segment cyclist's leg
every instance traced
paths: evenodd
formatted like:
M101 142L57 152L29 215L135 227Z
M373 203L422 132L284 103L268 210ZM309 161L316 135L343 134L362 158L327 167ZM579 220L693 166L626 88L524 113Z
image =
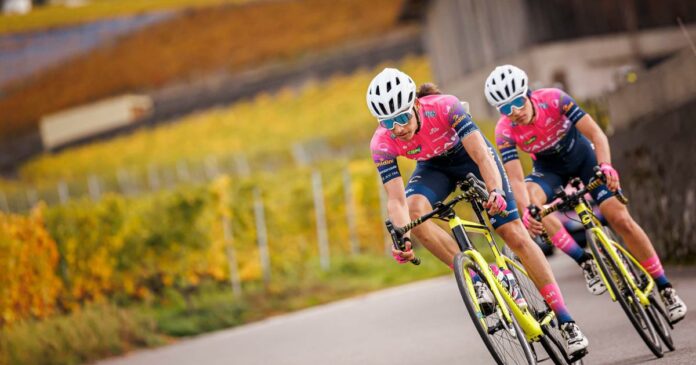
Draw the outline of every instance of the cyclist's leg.
M406 188L407 203L411 219L415 219L431 211L434 204L443 200L453 191L456 183L443 172L420 162L410 179ZM452 237L432 220L428 220L411 230L423 245L434 255L448 266L452 265L454 257L459 250L457 245Z
M510 249L517 255L533 281L551 308L555 312L560 323L573 322L572 317L568 311L549 264L539 246L533 241L523 225L519 215L511 188L506 174L498 156L494 153L494 159L501 175L508 205L508 214L505 218L499 215L492 216L490 220L493 227L502 238ZM473 173L479 174L478 167Z
M662 289L671 285L665 276L659 259L650 240L644 231L633 219L628 211L627 207L618 200L606 185L602 185L590 193L599 206L601 213L613 229L623 240L631 253L651 274L655 278L658 288ZM580 177L586 185L594 175L594 167L597 163L594 153L588 155L586 160L582 167Z
M500 235L507 245L519 258L535 285L539 290L548 304L557 315L561 323L573 321L572 317L568 311L549 264L540 248L534 243L519 219L516 219L496 227L496 232Z
M543 218L542 222L553 244L573 259L579 265L581 265L592 257L581 247L578 244L558 219L557 217L550 215ZM554 195L553 188L562 186L565 182L563 178L559 175L539 167L535 166L535 170L529 175L525 179L531 202L540 207L548 201L548 199Z

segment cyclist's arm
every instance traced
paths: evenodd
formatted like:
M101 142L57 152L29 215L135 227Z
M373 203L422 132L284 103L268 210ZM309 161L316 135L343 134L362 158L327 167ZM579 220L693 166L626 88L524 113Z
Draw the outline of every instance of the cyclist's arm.
M577 123L576 126L581 133L591 141L595 148L598 164L605 163L611 164L611 160L610 149L607 137L606 136L599 126L589 114L585 114Z
M467 153L477 165L480 171L488 191L492 191L494 189L498 189L502 190L502 179L492 155L493 151L489 149L481 133L477 130L476 132L468 134L467 136L461 139L463 145Z
M396 178L388 181L384 184L387 197L387 212L394 225L398 227L402 227L410 222L409 216L409 212L406 200L404 184L401 178ZM409 236L408 232L403 236Z
M505 163L504 167L509 179L510 185L518 207L524 208L529 206L530 202L529 195L524 182L524 174L522 165L518 159L514 159Z

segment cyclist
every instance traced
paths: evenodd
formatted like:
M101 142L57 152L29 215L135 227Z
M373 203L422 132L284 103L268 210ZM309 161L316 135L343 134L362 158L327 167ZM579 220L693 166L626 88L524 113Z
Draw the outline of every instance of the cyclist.
M527 234L519 218L514 199L501 163L491 144L485 138L458 99L454 96L441 94L433 84L423 84L417 93L415 82L406 74L394 68L386 68L370 82L366 96L368 109L379 122L370 145L374 161L386 190L388 215L396 226L402 226L431 210L434 205L447 197L456 187L456 183L471 172L484 181L490 195L484 206L489 212L491 225L521 260L549 305L556 313L568 345L568 354L573 355L583 353L589 343L569 313L549 265L540 249ZM412 230L426 248L443 262L451 267L458 248L453 238L430 219ZM397 155L417 161L416 168L405 188L396 161ZM405 251L393 249L392 253L399 263L405 263L414 258L408 233L405 238ZM478 291L482 301L490 300L491 293ZM500 215L508 208L509 215Z
M686 306L676 293L665 274L660 261L649 239L640 226L633 220L624 204L620 203L612 192L620 188L618 173L611 164L609 144L606 136L590 115L585 113L569 95L559 89L549 88L530 91L528 87L528 78L524 71L512 65L502 65L492 71L485 83L485 95L489 103L502 113L496 127L496 140L518 204L527 208L530 203L539 206L545 204L553 195L553 188L566 184L572 177L579 176L586 184L594 174L594 167L598 166L607 177L607 184L593 191L592 196L610 225L623 239L631 252L655 280L669 314L670 322L675 323L684 318L687 310ZM573 239L557 219L549 216L538 223L525 208L522 221L532 235L539 234L544 226L556 245L583 266L589 291L600 295L605 289L597 273L596 263L591 258ZM516 148L531 154L533 161L533 172L525 178Z

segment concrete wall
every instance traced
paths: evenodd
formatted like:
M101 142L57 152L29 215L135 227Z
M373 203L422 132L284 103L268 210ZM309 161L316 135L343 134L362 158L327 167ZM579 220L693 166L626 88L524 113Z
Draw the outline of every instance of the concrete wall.
M521 67L528 73L532 87L543 87L554 86L556 82L561 81L563 88L578 100L599 97L617 88L617 76L625 66L640 67L634 57L631 39L628 34L613 35L583 38L578 40L544 44L531 47L508 57L503 57L467 73L465 77L449 83L443 90L471 103L473 117L498 119L497 111L489 106L483 94L483 88L486 76L498 65L508 63ZM640 51L640 58L656 58L674 53L688 46L688 42L681 30L675 27L664 29L658 29L639 32L634 39ZM690 35L696 39L696 25L692 25L687 28Z
M630 121L630 127L621 129L610 137L613 163L620 173L622 184L629 198L629 209L635 219L644 229L652 241L663 260L673 262L692 263L696 262L696 126L696 98L670 111L649 115Z
M696 98L696 55L692 49L687 48L677 56L661 64L653 70L640 76L635 84L616 92L609 94L607 99L609 107L609 113L614 129L630 128L630 123L649 114L671 109Z
M694 123L696 119L696 54L688 48L672 58L641 75L636 83L628 84L607 96L614 133L610 137L613 163L621 174L622 184L632 202L629 208L637 222L645 229L663 258L673 262L694 262L696 258L696 129Z

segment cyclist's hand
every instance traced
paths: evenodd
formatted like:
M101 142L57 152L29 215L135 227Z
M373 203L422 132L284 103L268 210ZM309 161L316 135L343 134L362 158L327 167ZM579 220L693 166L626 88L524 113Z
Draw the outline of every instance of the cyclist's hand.
M601 163L599 166L602 173L606 176L607 180L607 184L608 188L612 191L616 191L620 188L619 177L618 172L614 169L612 165L608 163Z
M406 236L404 239L405 250L398 250L392 246L392 254L394 258L399 264L403 264L408 262L415 258L415 255L411 248L412 247L410 239Z
M500 189L494 189L489 193L489 197L488 201L483 204L484 208L487 209L489 215L496 215L506 210L507 204L504 194Z
M537 221L530 212L529 208L525 208L522 219L524 225L532 236L537 236L541 234L543 230L543 226L541 222Z

